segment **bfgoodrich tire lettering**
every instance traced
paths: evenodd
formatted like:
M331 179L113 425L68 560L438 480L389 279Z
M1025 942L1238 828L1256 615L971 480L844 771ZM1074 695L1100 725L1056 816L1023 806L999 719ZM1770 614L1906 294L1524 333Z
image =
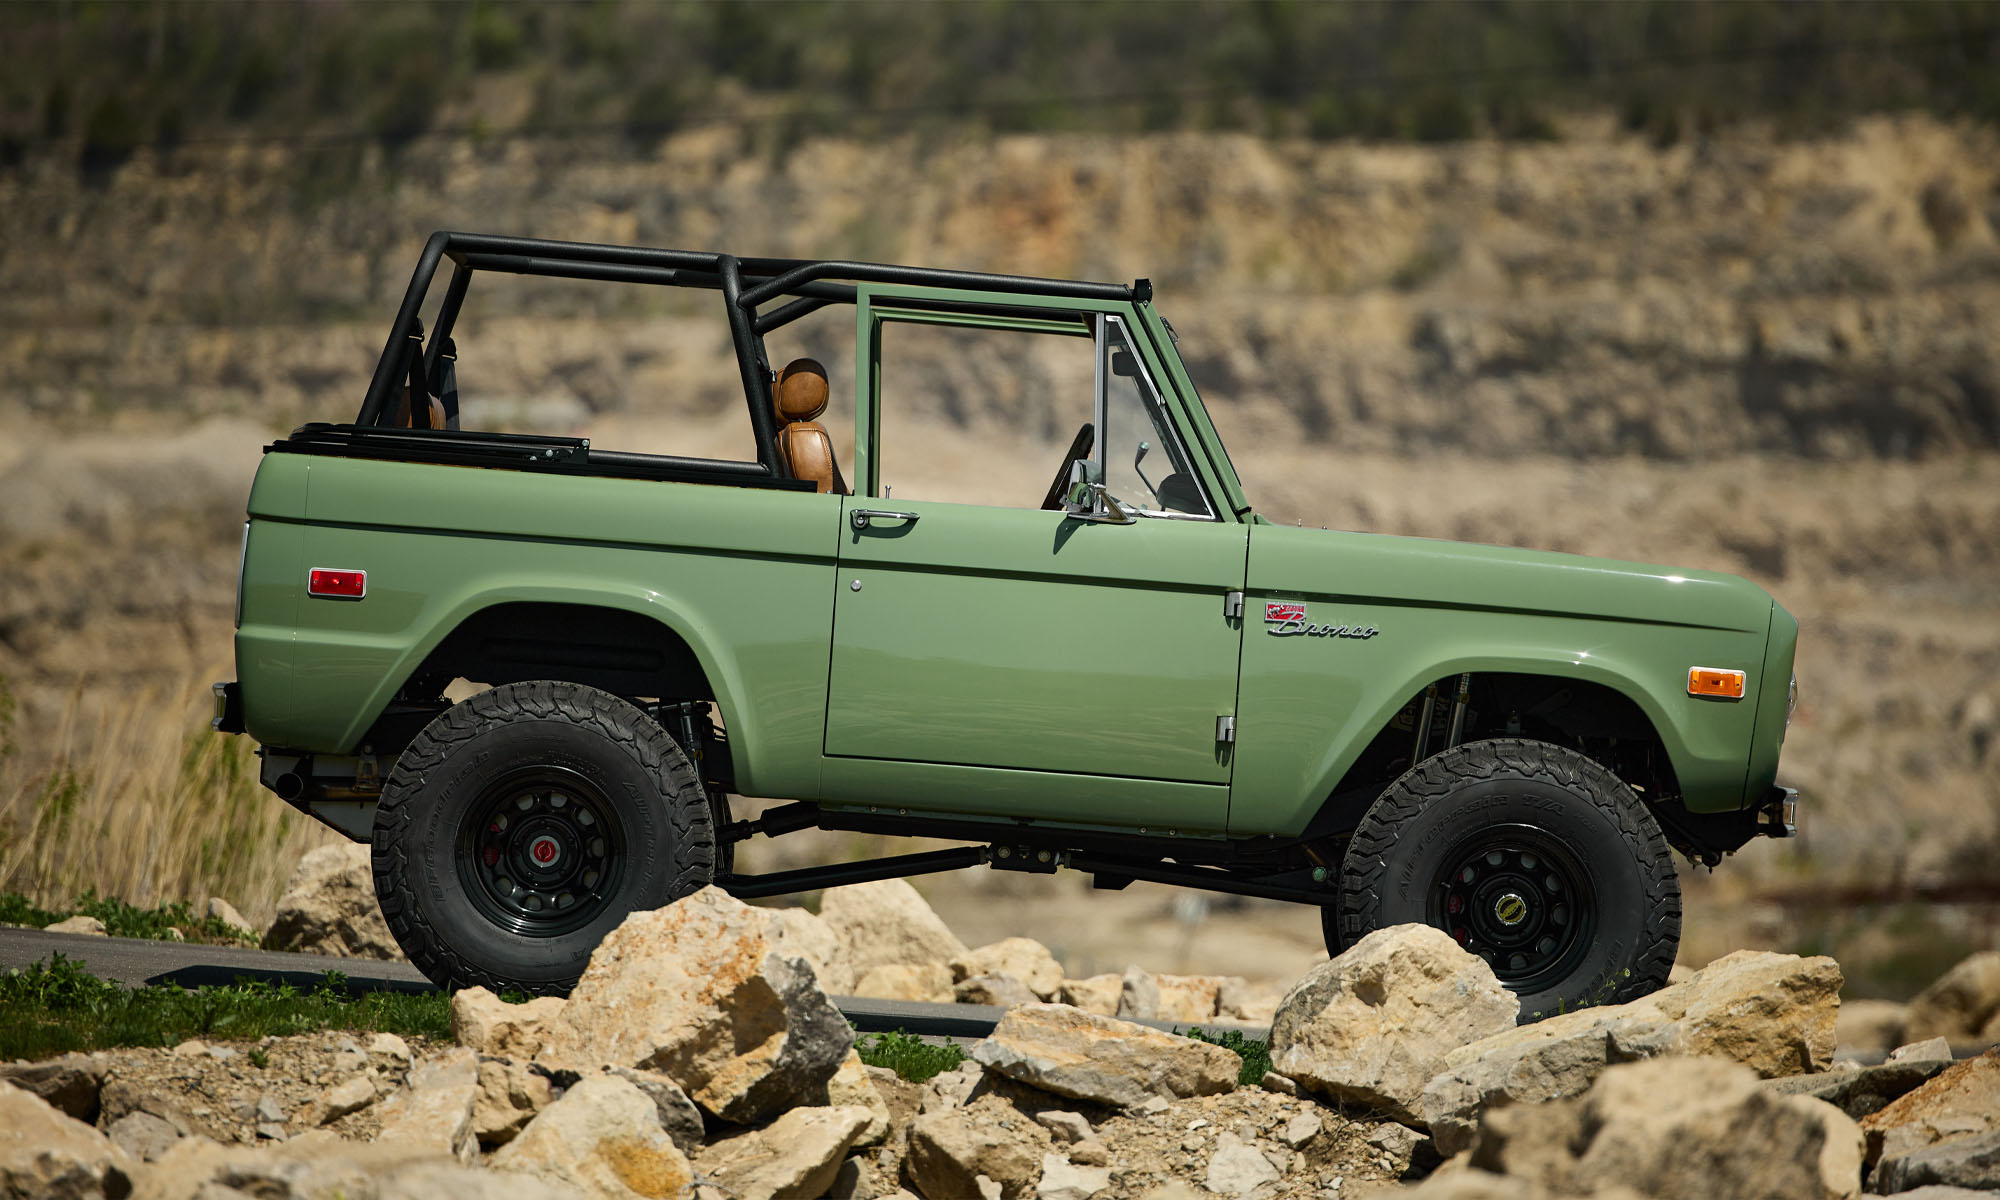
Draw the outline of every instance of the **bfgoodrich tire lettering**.
M1630 788L1595 761L1568 749L1530 740L1504 739L1466 744L1427 760L1398 780L1376 801L1357 828L1344 860L1335 929L1328 929L1330 952L1375 929L1406 923L1436 924L1482 955L1521 999L1523 1023L1587 1005L1626 1002L1664 986L1678 947L1682 903L1669 848L1656 822Z
M579 977L596 945L632 911L659 907L706 885L713 876L714 840L708 800L679 746L643 712L609 693L573 684L535 680L491 689L445 711L409 745L384 788L373 829L372 862L377 895L389 927L412 962L443 987L516 988L538 994L565 994Z

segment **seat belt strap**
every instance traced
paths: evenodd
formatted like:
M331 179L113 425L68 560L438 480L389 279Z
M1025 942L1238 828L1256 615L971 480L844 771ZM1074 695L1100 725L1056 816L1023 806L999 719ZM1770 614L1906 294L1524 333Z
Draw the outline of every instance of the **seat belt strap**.
M439 357L433 369L429 383L430 393L439 400L445 415L445 429L460 430L458 387L455 368L456 357L455 342L447 336L443 342Z

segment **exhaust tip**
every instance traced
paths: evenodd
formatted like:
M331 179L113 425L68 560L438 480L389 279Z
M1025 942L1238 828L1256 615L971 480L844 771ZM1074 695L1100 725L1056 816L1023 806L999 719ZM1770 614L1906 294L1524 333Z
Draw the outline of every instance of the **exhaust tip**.
M286 772L277 776L272 783L272 790L282 799L288 802L293 801L302 796L305 789L305 780L296 772Z

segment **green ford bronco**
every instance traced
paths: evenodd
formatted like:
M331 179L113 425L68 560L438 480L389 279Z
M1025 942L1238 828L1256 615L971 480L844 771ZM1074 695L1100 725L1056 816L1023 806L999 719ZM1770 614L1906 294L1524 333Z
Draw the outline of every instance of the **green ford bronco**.
M1795 794L1774 784L1793 699L1796 621L1757 586L1730 576L1518 549L1276 525L1253 511L1145 280L1127 286L837 261L778 259L440 232L426 244L354 423L305 425L266 450L249 499L234 642L239 681L217 685L216 728L261 742L262 781L284 801L371 847L382 912L411 960L439 983L563 993L622 917L714 883L746 899L968 867L1089 874L1099 889L1145 880L1319 906L1330 952L1383 925L1422 921L1447 931L1522 997L1524 1017L1637 996L1664 984L1676 953L1682 908L1671 849L1710 866L1754 837L1792 834ZM477 354L452 340L472 281L499 275L718 292L736 370L690 381L747 408L739 460L599 449L582 437L461 428L483 420ZM907 436L922 412L992 406L935 367L974 360L1019 368L1005 396L1023 429L951 457ZM775 872L738 873L734 846L810 828L941 838L947 848ZM809 357L774 371L766 340L831 305L854 313L851 420L830 432L828 371ZM906 467L937 486L894 489L884 469ZM733 809L732 795L782 802Z

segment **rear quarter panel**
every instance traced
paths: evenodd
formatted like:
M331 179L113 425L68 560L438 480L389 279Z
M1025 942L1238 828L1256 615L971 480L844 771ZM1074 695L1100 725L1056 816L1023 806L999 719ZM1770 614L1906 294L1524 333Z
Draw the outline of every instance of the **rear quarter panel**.
M288 568L296 611L291 647L282 651L273 636L239 637L239 673L262 683L244 688L251 733L266 743L330 753L349 753L426 653L470 615L494 604L530 601L614 607L656 618L688 641L715 690L743 791L772 796L810 795L818 786L840 497L695 484L559 476L481 468L268 454L274 475L292 476L302 461L304 484L252 526L258 577L275 601ZM358 602L304 597L305 571L313 566L367 570L368 596ZM264 702L281 692L278 660L289 662L289 704ZM273 544L294 544L287 556L261 554L267 522Z

